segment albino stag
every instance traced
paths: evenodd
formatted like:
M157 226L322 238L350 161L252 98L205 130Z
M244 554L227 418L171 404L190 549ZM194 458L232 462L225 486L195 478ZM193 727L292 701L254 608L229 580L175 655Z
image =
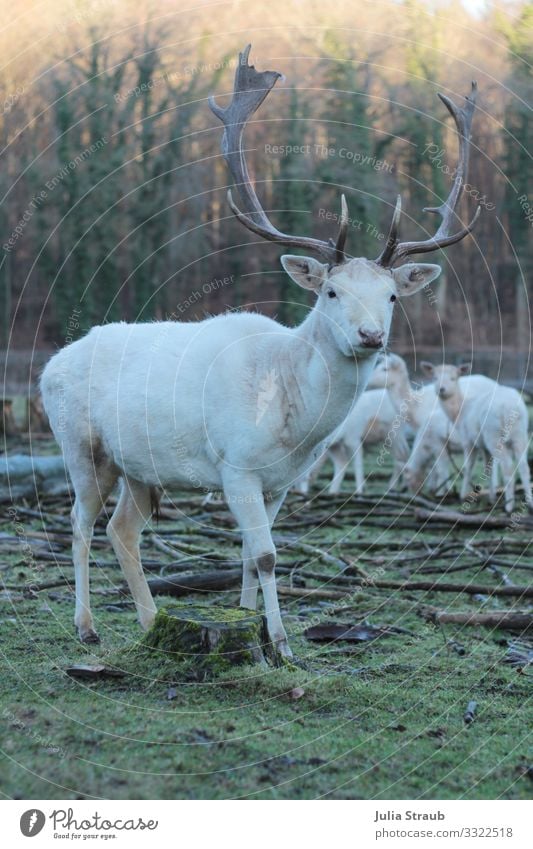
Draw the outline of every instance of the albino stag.
M467 236L475 220L453 232L466 172L475 90L462 109L440 95L456 123L460 144L460 160L448 199L434 211L443 218L435 236L424 241L400 242L398 232L401 205L398 199L387 243L378 259L351 258L344 252L349 216L344 198L337 242L285 234L276 229L261 206L247 170L242 142L245 125L282 75L274 71L258 72L248 64L249 45L239 58L232 101L225 109L210 100L211 109L224 125L222 150L246 211L239 210L228 192L229 205L238 220L256 235L286 247L301 249L321 257L283 255L281 264L296 284L317 294L315 306L301 325L290 329L266 317L245 312L225 314L196 323L171 322L100 325L53 357L42 375L42 393L54 433L62 449L76 495L72 515L76 597L75 622L82 641L97 640L90 607L88 553L95 519L118 478L122 479L120 499L106 530L133 595L142 627L149 628L157 611L141 567L139 544L141 531L151 514L151 491L154 487L183 486L222 491L243 538L243 579L241 605L254 610L259 585L262 591L270 637L287 656L290 652L279 609L275 578L275 549L270 529L289 487L322 452L322 441L339 426L366 385L378 352L386 345L396 296L412 295L439 275L439 265L408 263L393 268L397 260L449 246Z

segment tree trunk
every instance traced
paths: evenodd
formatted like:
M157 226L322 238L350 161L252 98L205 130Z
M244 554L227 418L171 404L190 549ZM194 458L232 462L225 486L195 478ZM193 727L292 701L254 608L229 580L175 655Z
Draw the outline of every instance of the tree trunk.
M0 399L0 436L12 436L16 435L18 431L13 414L13 403L11 399Z
M218 673L242 664L253 664L281 666L284 660L268 637L265 617L250 610L217 606L183 606L183 607L159 610L154 624L143 640L143 645L162 651L167 658L169 653L174 655L177 662L190 662L195 668Z

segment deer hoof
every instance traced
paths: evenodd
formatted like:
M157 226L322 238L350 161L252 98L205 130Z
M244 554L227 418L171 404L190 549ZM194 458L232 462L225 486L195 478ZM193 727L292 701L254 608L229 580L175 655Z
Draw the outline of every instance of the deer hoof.
M91 628L87 628L85 629L79 629L78 632L80 641L85 644L100 644L100 638L96 632Z
M287 639L283 639L276 642L276 647L279 652L283 657L291 659L293 658L293 653L288 643Z

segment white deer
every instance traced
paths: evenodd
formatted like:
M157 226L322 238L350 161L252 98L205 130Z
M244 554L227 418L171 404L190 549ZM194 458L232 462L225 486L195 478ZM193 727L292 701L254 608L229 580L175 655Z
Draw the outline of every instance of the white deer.
M355 493L360 496L364 491L364 449L370 445L384 445L390 439L390 451L393 457L393 470L388 486L388 490L394 488L400 478L403 467L409 456L409 448L401 422L396 423L397 415L386 390L380 389L372 389L364 391L353 406L345 421L328 440L329 447L309 472L300 480L295 488L302 494L308 494L310 484L318 475L327 459L331 459L333 466L333 476L328 487L328 494L338 494L340 490L350 462L353 462Z
M380 357L369 382L369 386L386 388L397 417L397 422L407 434L416 438L419 433L426 430L429 421L436 412L442 421L432 421L432 430L440 424L447 429L448 423L436 398L433 386L417 387L411 384L408 369L404 359L396 354L388 353ZM438 452L435 457L435 461L429 472L426 486L436 492L448 477L448 460L446 452ZM397 433L401 433L399 426Z
M225 314L196 323L116 323L97 327L55 355L44 370L41 385L46 409L69 471L76 496L72 514L76 599L75 623L82 641L97 640L89 601L89 549L95 520L117 479L121 478L121 494L107 531L132 593L142 627L149 628L157 612L140 561L139 538L151 511L151 488L189 485L205 491L222 489L243 538L243 582L240 605L255 610L259 583L262 591L270 637L285 655L291 655L279 610L275 577L275 549L270 529L289 487L322 452L322 441L339 426L366 385L378 352L386 345L396 296L412 295L439 275L439 265L408 263L392 268L397 260L451 245L469 233L476 218L454 234L451 230L466 171L476 87L463 109L441 96L454 119L460 140L460 161L448 200L437 210L443 219L434 237L421 242L399 242L398 229L401 207L398 197L388 240L378 260L346 257L344 250L348 221L344 197L337 243L283 234L272 225L261 206L248 175L242 144L243 128L281 75L272 71L258 72L248 64L249 45L239 58L232 102L223 110L211 98L210 107L225 125L222 150L248 212L239 211L228 192L229 204L237 219L255 234L282 245L317 253L322 259L288 255L281 258L282 266L296 284L317 294L316 304L302 324L292 330L258 313Z
M434 366L430 363L421 363L425 373L435 381L435 389L445 413L457 428L464 449L464 462L461 498L465 500L470 491L474 463L479 452L484 453L491 468L490 479L490 497L494 501L496 480L495 463L501 469L504 485L504 498L505 510L510 513L514 509L515 489L515 469L517 469L524 489L524 498L529 509L533 509L533 500L527 455L528 447L528 416L525 404L519 393L511 387L503 386L488 378L482 378L488 383L484 392L465 393L460 379L470 371L470 364L464 364L458 367L451 365ZM483 377L476 375L470 379Z
M450 467L453 462L450 455L463 452L463 443L456 423L452 422L438 402L430 411L428 416L417 431L409 458L403 470L403 477L410 490L417 492L424 487L435 493L442 495L454 474ZM485 394L491 387L490 379L482 375L465 375L460 378L459 385L465 398ZM491 493L495 493L498 483L498 464L496 460L492 463ZM434 393L433 385L427 387Z

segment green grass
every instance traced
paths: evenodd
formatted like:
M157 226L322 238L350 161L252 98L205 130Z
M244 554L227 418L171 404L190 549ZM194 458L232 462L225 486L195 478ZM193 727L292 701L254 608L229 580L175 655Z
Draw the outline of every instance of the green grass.
M330 798L423 799L532 798L533 783L526 770L532 764L531 731L533 724L531 675L521 674L503 662L509 634L481 629L431 626L419 614L424 603L457 610L489 610L513 605L511 600L438 593L402 593L366 588L347 602L281 598L290 642L300 664L292 669L245 667L201 680L157 652L139 654L132 650L141 637L132 608L117 608L119 575L110 549L102 543L93 553L100 565L92 568L93 606L102 643L97 647L80 646L74 634L72 593L69 586L39 592L35 598L4 598L0 603L0 646L3 658L0 697L0 789L7 798ZM335 524L307 528L305 541L337 554L366 557L363 566L391 577L407 577L395 544L405 541L405 555L412 551L413 531L401 527L401 520L384 529L346 522L340 509ZM306 640L302 631L316 621L363 622L394 625L407 631L364 644L317 645ZM32 565L12 552L1 557L7 587L72 575L71 565L48 562L36 578ZM123 667L124 678L88 682L71 679L64 670L74 663L103 663ZM326 587L336 569L281 549L278 563L322 573L322 583L306 579L306 586ZM438 579L495 584L499 578L474 565ZM238 603L238 592L190 596L191 604ZM414 536L431 544L451 532L420 527ZM171 559L145 540L144 556L166 562ZM39 519L19 518L27 534L44 527ZM468 701L478 702L475 720L468 726L463 719ZM530 572L509 568L508 574L515 583L526 583ZM236 557L236 547L213 539L213 547ZM284 535L283 518L302 503L293 497L279 520ZM163 521L158 528L179 531L186 523ZM475 531L453 530L453 539L471 539ZM295 700L290 694L295 687L304 688L304 696ZM353 546L334 546L340 540L353 540ZM481 532L488 541L501 532ZM175 603L161 596L159 607ZM376 480L373 491L382 490L383 480ZM387 543L383 549L370 548L378 542ZM451 641L465 648L459 655Z

